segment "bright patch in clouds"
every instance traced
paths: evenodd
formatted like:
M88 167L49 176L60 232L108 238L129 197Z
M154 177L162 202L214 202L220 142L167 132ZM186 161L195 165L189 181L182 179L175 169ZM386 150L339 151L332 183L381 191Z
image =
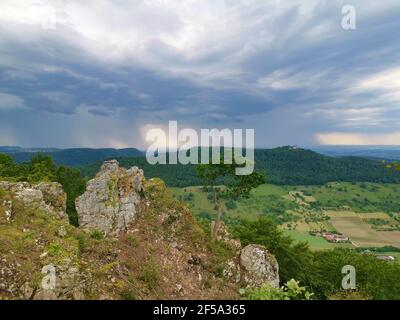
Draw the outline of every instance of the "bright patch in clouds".
M400 68L394 68L396 69L391 69L380 72L371 76L366 79L361 81L356 89L360 91L378 91L388 100L400 102Z
M386 133L376 133L372 134L358 133L349 133L337 132L335 133L320 133L316 135L316 139L320 144L327 145L400 145L400 132Z

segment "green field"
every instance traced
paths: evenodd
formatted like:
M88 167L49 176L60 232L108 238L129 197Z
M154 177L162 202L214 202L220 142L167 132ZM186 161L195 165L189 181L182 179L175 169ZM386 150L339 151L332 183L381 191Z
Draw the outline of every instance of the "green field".
M342 183L335 182L320 186L301 186L296 188L308 194L312 194L315 198L319 206L337 208L343 206L350 206L352 210L359 213L374 212L400 212L400 185L396 184L359 183Z
M304 232L300 232L296 230L284 230L285 234L291 237L296 241L301 242L307 241L309 244L311 249L316 250L331 249L337 247L346 247L353 248L354 246L350 244L337 244L331 243L323 239L325 238L312 236Z
M313 250L328 249L338 247L372 247L391 246L400 247L400 186L395 184L357 183L329 183L322 186L282 186L265 184L252 191L249 198L236 201L223 200L223 208L224 218L227 222L241 219L256 220L260 217L267 216L271 217L287 235L298 241L307 241ZM213 205L201 187L188 187L186 188L172 188L175 196L186 203L191 208L195 215L208 219L214 219ZM341 232L350 238L352 244L338 244L330 243L321 237L310 236L309 231L320 231L324 230ZM384 222L384 228L390 228L391 231L380 231L372 224L377 222Z
M223 207L225 214L231 218L243 218L251 220L255 220L261 216L270 214L277 218L288 215L287 211L298 207L299 206L288 198L289 187L286 187L264 184L252 191L250 199L243 199L235 202L235 208L229 209L226 204L229 200L223 200ZM207 199L207 194L203 192L201 187L187 187L185 188L172 188L174 195L187 203L196 215L205 214L213 214L213 206L209 199ZM194 200L189 200L188 197L191 193Z

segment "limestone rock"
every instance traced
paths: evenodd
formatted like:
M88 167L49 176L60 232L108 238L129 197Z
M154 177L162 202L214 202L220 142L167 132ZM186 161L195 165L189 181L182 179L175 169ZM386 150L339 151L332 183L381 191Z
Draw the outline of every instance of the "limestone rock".
M223 272L223 276L228 279L234 282L235 283L239 283L241 279L241 272L240 265L237 260L239 259L234 258L236 259L231 259L226 262Z
M14 194L15 198L22 202L26 206L33 209L39 209L43 210L52 216L61 219L68 219L66 212L66 197L67 197L60 184L55 182L43 182L39 184L31 184L27 182L16 182L0 181L0 188L13 194ZM12 201L9 201L5 204L7 209L7 216L10 221L12 218Z
M241 250L240 257L240 263L242 271L242 280L250 287L259 287L268 282L272 287L279 288L279 267L277 262L274 256L269 253L263 246L257 245L249 245Z
M0 203L0 207L4 208L3 209L4 216L2 217L0 214L0 223L5 222L9 223L10 222L12 221L12 201L10 200L4 200Z
M57 264L47 264L42 270L42 279L37 290L31 295L31 299L38 300L85 300L85 289L87 289L87 283L91 281L91 274L85 270L80 268L77 258L72 256L68 259L64 259L61 263L57 262ZM29 287L29 286L24 285L21 291L25 296L31 293ZM49 281L53 281L51 286Z
M95 178L89 181L87 185L86 191L83 195L76 199L76 207L79 218L80 226L85 229L102 231L106 234L114 235L126 230L129 225L134 221L139 206L142 200L141 194L143 190L144 178L143 171L135 167L127 170L119 166L119 163L115 160L103 162L103 164L100 171Z
M58 231L58 232L59 237L63 238L66 237L67 233L67 231L65 227L66 226L61 226Z
M232 239L229 233L227 226L221 221L220 222L217 235L217 241L223 242L229 245L236 250L236 256L228 260L225 264L223 272L224 277L235 283L243 283L249 287L261 287L266 282L270 283L273 287L279 287L279 268L275 257L268 252L265 247L258 245L249 245L243 248L242 248L239 240ZM211 228L213 228L215 222L212 221Z
M51 206L56 215L60 218L64 218L66 210L66 202L67 198L66 194L63 190L61 184L57 183L48 183L42 182L34 187L42 192L43 198L45 203Z

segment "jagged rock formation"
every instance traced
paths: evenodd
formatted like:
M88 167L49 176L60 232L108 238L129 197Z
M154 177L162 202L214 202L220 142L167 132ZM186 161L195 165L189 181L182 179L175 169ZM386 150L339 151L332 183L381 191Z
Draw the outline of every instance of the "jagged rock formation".
M68 219L66 212L66 195L59 183L53 182L50 183L44 182L37 184L31 184L27 182L16 182L0 181L0 189L11 192L15 197L19 201L33 209L42 209L50 215L60 219ZM7 220L11 222L13 213L12 207L13 207L12 199L4 201L3 206L7 208L6 212Z
M76 199L76 208L79 218L79 222L81 227L86 229L103 231L106 234L117 234L122 231L126 231L129 226L134 220L136 214L142 197L144 178L143 171L135 167L128 170L121 168L116 160L112 160L103 163L100 171L95 178L88 182L86 191L83 195Z

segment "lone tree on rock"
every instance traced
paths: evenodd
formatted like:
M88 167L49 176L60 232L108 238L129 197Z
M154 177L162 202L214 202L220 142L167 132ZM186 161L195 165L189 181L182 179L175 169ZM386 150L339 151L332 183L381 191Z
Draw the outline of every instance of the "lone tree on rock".
M221 196L227 197L233 199L237 199L241 197L248 197L252 189L264 183L265 183L265 174L258 172L254 172L249 175L236 175L235 170L239 165L234 163L230 164L225 164L221 156L220 164L201 164L197 166L197 175L203 182L204 187L212 190L214 207L216 211L216 219L213 227L211 231L211 237L212 241L216 240L220 224L222 213L221 200Z

